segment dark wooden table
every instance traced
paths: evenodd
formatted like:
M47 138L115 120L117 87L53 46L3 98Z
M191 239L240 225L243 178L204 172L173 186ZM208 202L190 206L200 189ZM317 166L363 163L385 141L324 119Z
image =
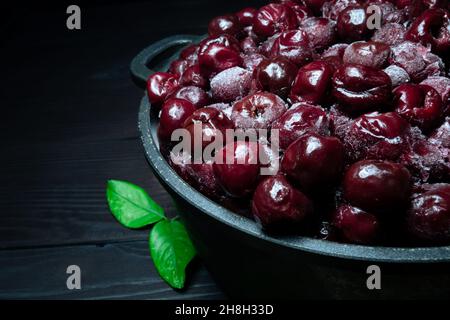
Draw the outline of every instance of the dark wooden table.
M136 125L138 106L143 90L135 86L129 77L129 62L142 48L163 37L176 34L204 34L210 17L242 7L241 1L173 0L147 2L103 1L81 2L82 30L70 31L66 28L67 6L9 7L1 31L1 130L2 144L0 174L0 298L87 298L211 299L225 298L199 260L191 266L186 290L176 291L167 286L159 277L152 264L147 247L148 230L130 231L120 226L109 213L105 199L105 183L110 178L128 180L141 186L172 215L174 211L170 197L153 176L145 160ZM68 290L66 286L66 270L69 265L79 265L82 273L82 290ZM262 1L246 1L250 4Z

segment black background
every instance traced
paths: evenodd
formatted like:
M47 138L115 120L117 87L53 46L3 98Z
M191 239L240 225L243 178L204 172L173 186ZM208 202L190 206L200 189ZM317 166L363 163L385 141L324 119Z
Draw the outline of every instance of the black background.
M169 196L152 175L144 156L137 129L137 110L143 91L130 80L129 63L140 50L157 40L175 34L204 34L210 17L234 11L248 5L262 5L266 1L250 1L164 0L160 1L82 1L54 4L41 2L9 4L4 7L0 35L1 66L0 70L1 132L2 144L0 156L0 298L106 298L211 299L224 297L198 259L191 267L186 290L174 291L159 278L152 264L147 247L148 230L131 231L120 226L109 213L105 199L105 184L108 179L128 180L145 188L171 215L175 212ZM69 291L66 287L66 267L73 264L79 265L82 271L82 290ZM81 6L81 30L69 31L66 27L66 8L70 3Z

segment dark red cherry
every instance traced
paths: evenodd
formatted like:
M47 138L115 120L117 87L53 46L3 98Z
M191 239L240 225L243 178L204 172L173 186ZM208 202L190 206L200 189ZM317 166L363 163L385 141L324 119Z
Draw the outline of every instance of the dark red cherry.
M387 23L382 26L374 32L374 34L371 39L374 41L379 42L385 43L387 45L395 45L400 43L404 41L404 37L407 31L406 27L401 24L397 23Z
M370 67L354 64L346 64L337 69L333 77L333 95L339 103L347 112L356 113L361 113L372 110L383 108L390 102L391 94L391 81L389 76L383 71Z
M369 17L374 14L381 13L381 25L384 25L388 23L405 23L407 19L406 13L402 10L397 9L395 5L391 2L394 0L370 0L365 3L366 11L369 15ZM375 24L374 27L378 27Z
M170 65L168 72L169 73L176 75L180 77L185 71L189 66L188 62L186 60L180 59L176 59L178 60L174 60Z
M332 65L324 61L314 61L300 68L291 89L290 96L290 100L297 102L305 102L313 104L318 104L330 99L329 98L330 90L331 90L332 78L334 71Z
M221 135L221 138L224 144L226 133L226 129L232 129L233 125L223 112L215 108L209 107L205 107L196 110L184 121L183 126L185 129L189 131L192 141L192 146L195 147L195 139L201 143L198 147L202 150L216 140L217 135Z
M181 87L174 92L170 97L171 98L185 99L186 100L192 103L197 108L203 107L209 104L210 99L207 93L202 89L198 87L194 86L188 86L184 87Z
M272 123L272 130L276 129L279 130L279 145L281 149L286 150L290 144L306 133L309 132L316 132L322 135L329 135L329 123L326 111L322 107L302 103L294 105L280 117Z
M359 42L355 42L349 45L346 49L343 56L343 62L346 63L359 64L378 69L381 69L386 66L390 52L390 46L383 43L372 41L361 41Z
M150 103L156 105L160 104L171 94L177 89L178 85L178 76L168 73L161 72L157 72L149 76L147 83L147 92Z
M241 10L237 13L236 12L236 16L238 19L239 23L243 26L249 26L253 24L254 18L257 12L257 9L248 7Z
M193 64L197 63L198 61L199 45L195 44L191 45L190 45L181 51L180 56L181 59L191 62Z
M232 36L224 34L217 37L208 38L201 42L199 54L199 64L202 74L208 77L229 68L241 65L242 61L239 53L240 47L239 42Z
M367 211L376 213L395 212L399 209L404 208L408 201L411 189L411 176L409 172L403 165L392 162L372 160L364 160L355 163L346 171L343 182L344 198L353 205Z
M236 128L249 129L251 128L256 129L266 129L270 127L271 123L282 115L287 110L287 106L283 100L275 94L266 92L260 92L248 96L237 102L233 106L231 118Z
M313 214L313 204L303 193L293 187L284 176L279 175L267 178L260 183L256 189L253 197L252 206L252 212L256 220L266 229L271 229L289 226L289 224L298 224Z
M438 76L444 74L444 65L441 59L436 55L430 52L429 48L425 47L419 43L415 43L408 41L406 41L391 47L390 63L393 64L398 65L407 71L412 81L419 82L430 76Z
M213 165L214 173L223 189L230 195L234 197L245 197L251 195L257 186L260 174L261 165L258 153L261 146L255 142L250 142L238 141L228 143L227 145L218 151Z
M330 1L326 1L323 5L321 9L322 13L323 16L332 20L337 21L340 13L346 9L347 7L360 5L358 0L332 0Z
M206 89L209 85L208 80L203 76L201 72L200 67L197 63L192 66L188 67L182 75L180 79L180 84L184 86L195 86Z
M297 18L297 22L299 23L308 17L312 15L311 9L310 11L308 7L307 7L303 5L298 1L294 1L290 0L291 1L284 1L283 4L290 7L294 12Z
M392 87L395 87L404 83L407 83L411 81L411 79L409 75L406 70L399 66L395 65L391 65L386 68L382 70L390 77L392 83Z
M258 46L256 40L252 37L247 37L240 41L240 47L242 52L248 54L253 53L257 53L258 51Z
M408 19L411 20L416 17L417 17L422 13L425 8L425 7L422 0L396 0L395 3L398 9L401 9L405 11Z
M241 27L240 23L238 19L235 15L227 14L229 15L225 15L219 16L211 20L208 26L208 32L210 36L218 36L224 34L228 34L232 36L237 36L240 31L241 31Z
M259 64L263 61L267 59L264 55L257 53L252 53L245 55L243 59L243 67L248 70L252 72L254 71Z
M372 31L368 27L367 20L368 18L365 7L358 5L348 7L340 13L337 22L337 31L340 38L348 42L351 42L365 39L371 35Z
M276 57L261 62L255 70L254 73L255 85L258 90L267 91L271 92L282 97L286 97L290 90L298 69L295 64L294 64L285 58L281 57Z
M345 143L348 155L353 161L365 158L372 159L382 159L397 160L400 155L405 152L408 146L408 139L410 135L410 127L408 122L395 112L382 113L374 112L362 116L353 121L347 130L339 136Z
M259 9L254 19L253 25L254 27L254 32L258 35L264 37L269 37L273 35L278 32L295 29L297 26L297 18L295 12L288 6L282 4L272 3Z
M196 110L196 107L190 102L186 100L173 98L165 102L161 110L160 119L158 130L158 138L163 142L168 144L171 140L171 136L174 130L182 128L185 120Z
M211 93L213 98L218 101L225 102L231 102L241 98L245 96L249 93L251 85L252 77L252 73L249 71L239 67L234 67L225 70L219 73L211 79Z
M450 241L450 184L437 184L426 187L428 189L421 193L415 194L413 197L411 208L408 213L407 221L410 232L419 239L434 242Z
M282 171L286 173L288 177L299 184L303 190L312 192L324 189L334 185L339 179L341 175L344 163L344 151L343 146L339 139L334 137L324 136L311 132L303 135L286 149L281 165Z
M377 217L374 215L352 206L348 205L340 205L334 213L332 222L336 229L338 229L343 239L352 243L365 244L372 243L377 237L379 233L379 223Z
M415 19L405 36L405 39L415 42L419 42L425 46L431 45L434 51L438 53L446 53L450 48L450 21L448 12L442 9L429 9L424 12L416 19Z
M393 91L395 111L410 122L413 125L417 126L427 133L438 125L443 116L443 109L440 95L431 87L426 85L404 84L398 87Z
M343 63L343 57L345 50L348 46L348 44L340 43L339 43L332 46L323 52L320 57L320 60L328 62L330 64L336 69L342 65Z
M439 146L443 146L445 148L450 149L450 117L447 117L443 124L432 133L429 140L432 143Z
M305 32L308 36L311 47L317 51L321 51L329 47L336 42L336 36L337 38L336 29L336 23L328 18L311 17L303 20L300 24L299 28Z
M191 154L186 152L176 153L171 152L168 161L171 166L185 181L205 195L214 199L218 199L223 193L222 189L217 180L213 172L213 164L211 161L207 162L195 163L192 161Z
M310 46L308 35L304 31L300 30L294 30L281 33L279 37L275 40L271 49L270 54L271 57L275 57L280 56L286 58L298 66L302 66L307 62L312 59L312 50Z
M438 76L433 76L428 78L420 83L426 85L430 86L437 91L440 95L443 103L444 111L447 117L450 116L450 79L446 77Z

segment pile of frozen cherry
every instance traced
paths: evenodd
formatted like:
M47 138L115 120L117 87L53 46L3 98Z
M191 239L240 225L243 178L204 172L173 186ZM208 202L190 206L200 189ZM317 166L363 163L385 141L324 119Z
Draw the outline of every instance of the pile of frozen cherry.
M450 59L450 14L448 0L288 0L269 4L259 9L246 8L236 13L216 17L208 25L208 38L183 50L178 60L172 62L168 71L155 73L149 77L147 89L152 108L160 110L159 139L166 158L182 178L205 195L230 207L245 209L268 232L305 235L324 239L354 243L405 246L450 244L450 80L447 76ZM216 161L194 164L189 161L191 155L170 152L171 134L175 129L184 128L193 132L193 124L201 124L205 146L214 140L216 134L227 129L279 129L280 154L270 153L268 142L231 141L216 153L216 160L232 154L235 163L221 164ZM271 159L280 159L280 165L276 175L262 176L260 162L250 162L262 147Z

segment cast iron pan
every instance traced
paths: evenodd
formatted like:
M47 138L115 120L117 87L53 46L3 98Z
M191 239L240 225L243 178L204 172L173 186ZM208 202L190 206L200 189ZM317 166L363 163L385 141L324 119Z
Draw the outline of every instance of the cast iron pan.
M253 220L237 215L204 196L182 180L163 158L159 150L156 129L158 125L158 116L145 95L141 101L139 115L139 127L146 156L153 171L163 185L173 197L183 219L200 255L222 288L232 297L249 298L261 297L290 298L365 298L450 297L450 246L409 248L364 246L338 243L298 236L272 237L263 233ZM189 44L198 42L204 37L188 35L178 35L161 40L151 45L138 54L131 63L131 72L135 81L144 87L147 77L154 72L152 69L165 71L170 63L177 57L182 48ZM383 290L368 291L365 281L367 277L366 268L373 263L379 265L383 274L390 282L385 281Z

